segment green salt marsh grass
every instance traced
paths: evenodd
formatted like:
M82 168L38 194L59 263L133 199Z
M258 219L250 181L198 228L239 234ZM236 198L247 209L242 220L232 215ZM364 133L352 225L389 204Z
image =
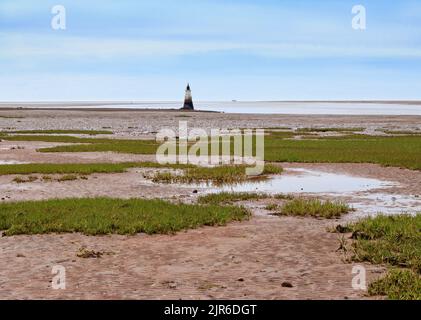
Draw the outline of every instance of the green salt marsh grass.
M352 232L352 237L354 240L352 244L352 260L358 262L369 262L375 264L384 264L391 267L385 277L371 283L368 291L370 295L382 295L386 296L390 299L414 299L421 300L421 213L414 216L408 215L388 216L380 215L373 218L367 218L346 226L344 232Z
M320 218L325 218L329 219L338 218L347 213L351 212L353 210L346 204L341 202L323 201L316 199L309 199L297 198L287 202L281 206L280 211L276 213L277 215L296 216L308 216Z
M380 215L373 218L367 218L347 226L348 231L352 232L355 240L353 244L354 253L353 260L360 262L370 262L374 264L388 264L392 266L409 268L421 275L421 214L414 216L407 215L391 216Z
M13 180L13 182L21 184L19 183L30 183L35 181L39 179L35 176L29 176L27 177L15 177Z
M280 200L290 200L294 199L293 195L281 194L276 194L272 195L267 193L247 192L222 192L218 193L212 193L201 196L198 197L198 203L205 204L228 204L240 201L254 200L258 200L272 198Z
M296 140L274 139L269 136L265 140L265 160L273 162L293 162L316 163L373 163L385 166L390 166L401 167L416 170L421 170L421 137L417 136L387 137L383 137L360 135L356 135L347 137L327 138L308 140Z
M169 172L158 172L153 177L153 182L174 183L187 183L208 182L212 182L216 184L225 184L243 182L250 178L246 173L247 166L243 165L228 165L226 166L221 166L209 168L210 167L194 167L185 169L183 174L176 174ZM275 174L279 174L284 170L278 166L266 164L263 171L262 175Z
M389 270L386 276L369 284L368 291L369 296L387 296L388 299L393 300L421 300L421 279L420 275L410 270L397 269Z
M2 137L2 139L12 141L35 141L61 143L71 143L71 145L60 146L48 148L42 148L37 151L41 152L112 152L134 154L155 154L159 144L153 140L140 140L96 138L82 138L71 136L41 135L7 135Z
M39 201L30 201L0 204L0 230L5 230L4 235L8 236L24 234L67 233L79 232L87 235L120 234L133 235L138 233L157 234L168 234L187 229L197 228L201 226L215 226L224 225L233 221L241 221L249 218L250 213L244 208L236 206L199 205L177 204L159 200L131 199L127 200L107 198L76 198L74 199L62 199Z
M342 137L308 137L298 140L291 139L297 134L293 132L271 132L265 139L265 160L271 162L296 162L319 163L372 163L387 166L401 167L416 170L421 170L421 135L397 136L372 136L360 134L347 135ZM68 136L35 136L2 136L2 139L14 141L39 141L73 143L70 145L39 149L40 152L112 152L142 154L155 154L159 144L152 140L133 140L111 139L80 138Z
M241 192L222 192L220 193L214 193L201 196L198 197L198 203L205 204L228 204L239 201L256 200L265 199L271 196L263 193Z
M0 165L0 175L25 174L78 174L87 175L95 173L120 173L125 171L130 168L166 168L179 169L190 168L190 165L174 164L163 165L153 162L129 162L125 163L93 163L53 164L46 163L22 164L18 164Z

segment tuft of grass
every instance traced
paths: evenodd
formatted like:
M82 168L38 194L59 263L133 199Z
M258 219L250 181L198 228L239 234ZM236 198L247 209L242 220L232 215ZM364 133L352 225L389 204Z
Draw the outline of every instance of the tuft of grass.
M324 218L330 219L334 218L338 218L342 215L352 211L352 210L348 205L341 202L323 201L316 199L309 199L297 198L285 203L282 207L278 215L297 216L308 216Z
M290 194L275 194L274 197L275 199L282 200L293 200L295 198L294 195Z
M412 271L408 270L393 269L389 270L385 277L382 278L369 284L368 291L369 296L387 296L391 300L421 300L421 279L420 275Z
M175 174L167 172L163 173L156 173L153 178L153 182L174 183L187 183L208 182L212 182L216 184L229 184L242 182L250 178L246 173L247 166L243 165L239 165L235 166L223 166L208 168L210 167L194 167L185 169L183 174ZM283 170L281 167L268 164L264 168L262 175L275 174L280 174Z
M241 221L249 218L250 214L248 210L242 207L230 206L175 204L161 200L131 199L127 200L107 198L77 198L73 199L60 199L40 201L31 201L0 204L0 230L5 230L3 235L8 236L24 234L67 233L79 232L88 235L113 234L126 234L131 235L139 233L156 234L170 234L178 231L205 226L223 225L233 221Z
M272 211L276 211L279 207L279 205L277 204L268 204L265 208L265 210Z
M218 193L213 193L201 196L198 197L198 202L204 204L228 204L240 201L254 200L258 200L272 198L280 200L292 200L294 196L290 195L286 195L280 194L273 195L265 193L249 192L222 192Z
M73 181L78 179L78 176L74 175L66 175L59 177L57 180L58 182Z
M421 213L414 216L407 215L391 216L380 215L374 218L366 218L343 228L343 232L352 232L352 237L354 241L352 245L352 253L351 260L359 262L369 262L375 264L385 264L394 268L388 271L385 277L371 283L368 291L369 295L381 295L386 296L390 299L401 299L406 300L421 299Z
M351 238L355 239L353 246L353 260L360 262L366 261L375 264L388 264L392 266L409 268L421 275L421 214L414 216L407 215L391 216L380 215L374 218L367 218L353 224L347 226L347 229L353 233Z
M15 177L13 180L13 182L18 183L30 183L36 181L38 178L34 176L30 176L28 177Z
M239 201L255 200L268 198L270 195L262 193L257 193L239 192L235 193L231 192L223 192L219 193L214 193L205 195L198 197L198 202L202 204L227 204Z
M16 131L9 131L6 133L13 134L48 134L46 135L55 134L81 134L92 135L109 134L113 134L113 132L112 131L104 130L20 130Z

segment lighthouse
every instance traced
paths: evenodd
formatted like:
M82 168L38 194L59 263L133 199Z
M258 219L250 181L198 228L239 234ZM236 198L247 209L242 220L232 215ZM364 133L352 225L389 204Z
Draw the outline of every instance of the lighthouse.
M186 89L185 94L184 104L182 110L194 110L194 108L191 91L190 85L188 84Z

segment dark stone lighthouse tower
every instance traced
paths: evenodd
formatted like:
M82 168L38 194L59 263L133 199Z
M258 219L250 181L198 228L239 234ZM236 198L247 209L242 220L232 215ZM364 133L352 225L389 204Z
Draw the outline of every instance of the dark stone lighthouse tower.
M194 108L191 91L190 86L188 83L186 90L185 95L184 105L182 109L183 110L194 110Z

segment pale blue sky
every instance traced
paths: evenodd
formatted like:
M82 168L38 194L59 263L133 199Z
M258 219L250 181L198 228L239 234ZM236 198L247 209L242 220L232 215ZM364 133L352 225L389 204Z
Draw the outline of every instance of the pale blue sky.
M388 1L382 0L352 1L276 0L166 0L154 1L132 0L0 0L0 101L115 100L181 100L186 82L191 82L195 100L300 100L323 99L421 99L421 0ZM67 28L64 32L51 29L51 7L58 4L64 5L67 10ZM356 31L351 26L352 6L363 3L367 10L367 31Z

